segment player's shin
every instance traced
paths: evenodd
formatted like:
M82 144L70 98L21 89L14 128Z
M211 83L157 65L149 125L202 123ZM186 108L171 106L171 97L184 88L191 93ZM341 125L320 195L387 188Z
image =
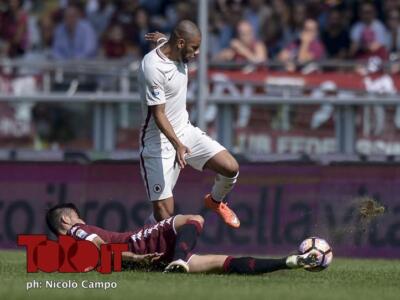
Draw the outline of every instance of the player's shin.
M275 259L261 259L250 257L244 257L236 258L228 256L224 262L223 269L225 273L248 274L258 274L267 273L279 270L286 269L290 269L286 262L287 258Z
M239 172L233 177L226 177L220 174L217 174L214 184L212 188L211 195L212 199L219 202L223 201L223 200L226 196L233 188L238 178L239 174Z
M181 259L186 262L190 255L196 244L198 236L202 230L202 224L195 220L189 220L177 230L177 234L174 252L173 260L175 261Z

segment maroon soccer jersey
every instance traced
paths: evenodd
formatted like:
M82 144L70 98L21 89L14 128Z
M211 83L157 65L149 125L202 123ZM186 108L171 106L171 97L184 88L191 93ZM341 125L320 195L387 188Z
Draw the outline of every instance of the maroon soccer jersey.
M68 230L67 235L71 236L76 239L81 240L85 240L92 241L95 237L99 237L106 243L129 243L130 238L133 233L133 231L121 233L106 230L99 227L85 224L78 224L80 223L74 225Z
M175 245L176 235L173 224L174 222L174 217L171 217L156 224L145 226L137 230L121 233L109 231L96 226L84 224L74 224L66 234L78 240L85 240L92 241L96 237L100 237L105 243L128 243L131 251L136 254L165 253L164 254L161 259L168 262L172 260Z

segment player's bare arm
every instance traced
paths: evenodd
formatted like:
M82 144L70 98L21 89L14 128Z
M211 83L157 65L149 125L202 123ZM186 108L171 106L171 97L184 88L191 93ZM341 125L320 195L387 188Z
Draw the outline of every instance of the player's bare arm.
M141 254L136 254L130 251L125 251L121 253L122 262L123 261L132 262L144 264L149 264L154 262L158 260L163 254L164 253L152 253L140 255ZM102 245L107 243L102 239L100 237L96 236L91 242L96 245L96 246L99 250L101 246Z
M150 107L152 114L157 125L160 130L167 138L172 144L176 151L176 162L182 170L186 165L185 155L191 153L189 148L182 144L179 139L176 135L173 128L165 114L165 103L160 105L155 105Z

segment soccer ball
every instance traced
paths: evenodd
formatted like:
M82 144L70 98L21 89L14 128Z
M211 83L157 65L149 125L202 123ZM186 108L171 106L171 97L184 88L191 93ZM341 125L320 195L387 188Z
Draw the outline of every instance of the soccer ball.
M318 262L318 266L310 268L306 268L307 271L317 272L321 271L325 269L329 266L332 261L333 257L333 253L331 248L329 244L323 239L316 237L311 237L306 239L300 244L299 249L300 254L304 254L313 251L317 256Z

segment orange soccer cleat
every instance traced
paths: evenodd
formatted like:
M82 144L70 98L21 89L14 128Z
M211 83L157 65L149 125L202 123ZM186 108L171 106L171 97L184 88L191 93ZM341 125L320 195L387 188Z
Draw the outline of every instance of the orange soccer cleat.
M234 212L228 207L226 203L214 201L211 196L210 194L207 194L204 199L206 207L214 211L223 219L225 223L234 228L239 228L240 226L240 222L238 218Z

